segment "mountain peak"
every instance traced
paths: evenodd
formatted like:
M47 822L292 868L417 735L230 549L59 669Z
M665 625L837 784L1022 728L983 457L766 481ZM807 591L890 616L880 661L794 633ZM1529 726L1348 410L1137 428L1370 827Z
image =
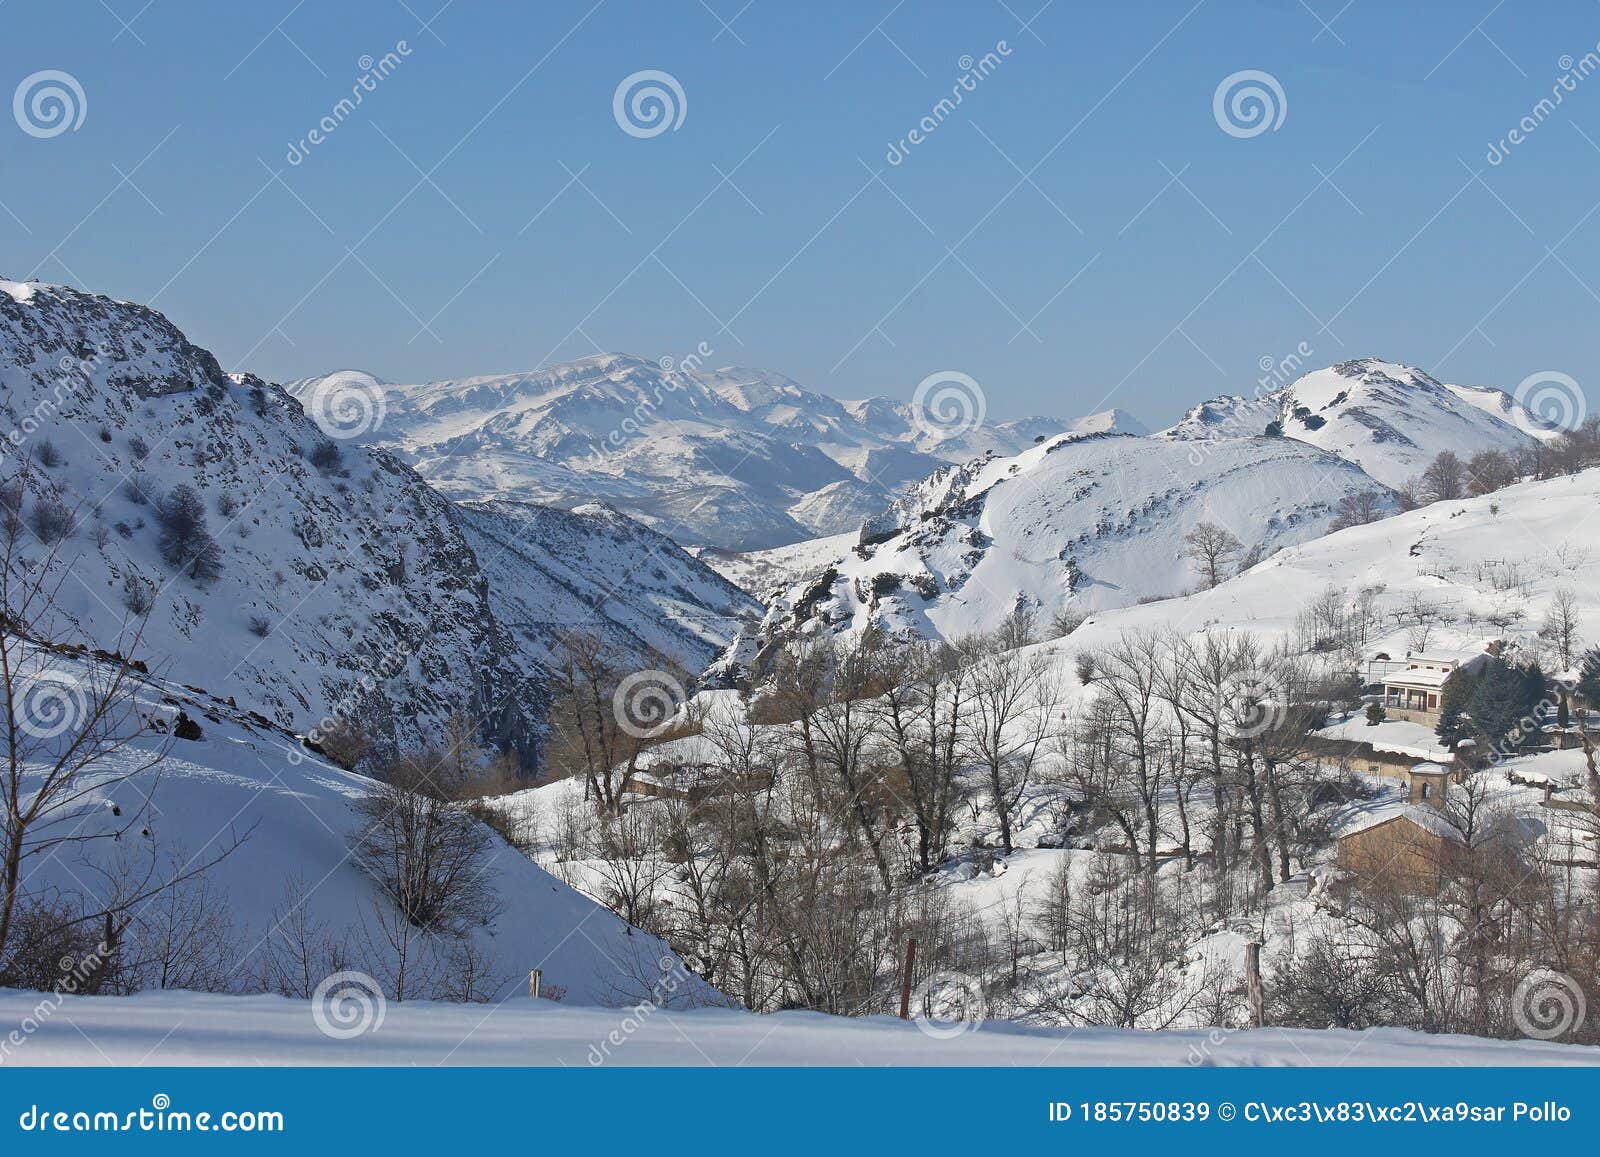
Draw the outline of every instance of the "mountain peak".
M1079 418L1072 424L1069 430L1080 433L1119 433L1142 436L1149 433L1148 428L1135 416L1120 408L1114 407Z

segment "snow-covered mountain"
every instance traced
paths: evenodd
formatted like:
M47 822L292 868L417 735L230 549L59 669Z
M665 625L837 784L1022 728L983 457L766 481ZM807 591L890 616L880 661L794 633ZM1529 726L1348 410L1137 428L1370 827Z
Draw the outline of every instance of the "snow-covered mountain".
M454 498L501 498L569 506L600 500L684 543L742 550L767 548L852 529L895 497L898 489L941 466L989 453L1011 454L1069 424L1043 417L985 424L943 440L914 421L910 405L884 398L844 402L807 390L782 375L734 367L714 370L671 367L612 353L531 372L384 387L384 416L367 437L401 455L440 490ZM288 384L291 394L308 397L324 379L314 378Z
M1290 437L1338 454L1388 486L1397 487L1416 477L1439 452L1450 449L1464 458L1483 450L1515 451L1539 440L1551 440L1560 434L1499 389L1442 384L1421 369L1374 359L1359 359L1307 374L1282 389L1254 398L1227 396L1203 402L1161 436L1187 440L1204 440L1270 433Z
M40 513L66 512L65 524L41 541L30 534L18 565L55 568L62 630L111 649L150 605L137 652L153 666L304 732L330 716L352 714L381 739L408 746L438 738L451 711L463 709L487 721L499 742L530 747L545 697L540 663L555 625L587 626L639 659L654 649L694 667L732 635L750 603L671 542L607 513L463 511L385 450L332 441L292 396L251 376L231 377L158 312L61 287L0 282L0 445L7 453L0 478L30 475L19 513L31 529ZM179 571L164 558L156 503L182 486L192 489L215 547L213 575ZM621 594L607 585L630 576Z
M1217 440L1203 449L1161 438L1066 434L1014 456L948 470L891 511L885 523L867 525L858 544L837 562L789 587L772 601L764 629L768 635L864 629L871 622L892 632L951 638L995 627L1017 608L1047 619L1069 605L1087 610L1128 605L1141 599L1179 594L1197 583L1183 537L1203 521L1221 525L1245 544L1238 562L1325 534L1341 496L1377 487L1371 478L1350 462L1292 439L1260 437Z
M488 579L489 601L500 624L518 640L525 652L546 658L564 633L595 629L597 617L609 642L636 668L654 666L662 655L696 673L729 641L735 623L759 620L762 605L738 587L692 557L670 539L606 507L591 504L568 511L530 503L489 501L463 503L457 508L460 523Z
M768 614L759 642L744 641L736 653L745 660L767 643L797 633L859 631L871 623L891 632L950 638L994 627L1015 609L1029 610L1046 620L1068 607L1087 612L1181 594L1199 581L1185 538L1199 523L1215 523L1239 540L1227 572L1328 532L1341 498L1363 491L1378 494L1380 508L1395 509L1391 489L1417 476L1437 453L1450 448L1465 457L1485 448L1514 452L1556 434L1498 389L1442 385L1421 370L1365 359L1308 374L1284 389L1260 398L1224 397L1198 405L1179 425L1150 437L1092 432L1063 434L1009 458L979 460L935 472L867 522L854 545L788 552L811 561L810 571L770 593ZM730 573L760 574L761 568L713 561Z

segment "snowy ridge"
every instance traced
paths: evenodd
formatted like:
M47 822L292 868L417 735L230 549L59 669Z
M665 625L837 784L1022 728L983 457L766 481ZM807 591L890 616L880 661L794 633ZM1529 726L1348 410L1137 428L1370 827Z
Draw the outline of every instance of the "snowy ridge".
M1341 495L1377 488L1371 478L1349 462L1294 440L1259 437L1217 441L1200 452L1183 442L1129 436L1068 434L1009 459L996 459L936 475L879 523L869 523L858 546L822 574L798 581L771 606L764 630L767 638L820 631L860 631L871 622L893 633L950 638L995 627L1019 607L1047 619L1070 606L1090 611L1181 593L1196 583L1183 537L1202 521L1223 525L1258 557L1326 533Z
M734 638L739 620L758 620L762 605L742 590L694 558L669 539L599 504L567 511L529 503L490 501L461 503L456 514L483 567L489 583L489 600L499 621L535 659L547 660L563 634L574 631L598 632L630 665L642 669L659 664L663 655L697 673Z
M1595 526L1600 503L1600 469L1590 469L1573 476L1518 484L1482 497L1437 503L1366 525L1349 528L1282 551L1248 571L1217 586L1179 599L1097 613L1065 639L1040 644L1067 669L1073 656L1105 646L1123 632L1163 628L1251 631L1269 643L1293 635L1297 613L1332 585L1352 599L1359 590L1372 590L1381 609L1396 608L1418 595L1442 610L1444 618L1428 644L1429 651L1482 650L1485 637L1497 637L1538 654L1537 631L1557 589L1572 590L1584 622L1600 621L1600 595L1587 580L1596 563ZM1409 649L1406 631L1389 616L1387 632L1368 641L1369 651L1404 655ZM1372 729L1357 719L1331 734L1374 741L1394 722ZM1419 760L1437 753L1422 751Z
M1177 425L1161 433L1163 437L1188 440L1272 433L1306 442L1344 457L1387 486L1399 487L1418 475L1439 452L1449 449L1464 458L1483 450L1515 451L1560 434L1502 391L1490 388L1444 385L1421 369L1371 358L1349 361L1304 375L1283 389L1253 399L1236 396L1213 399L1196 407Z
M870 622L895 633L948 638L993 627L1014 609L1028 610L1046 619L1067 608L1087 612L1180 594L1198 581L1183 537L1202 521L1220 525L1241 542L1230 566L1250 563L1329 531L1340 499L1362 491L1380 495L1380 508L1394 509L1389 490L1409 482L1443 449L1467 457L1485 448L1514 452L1557 434L1501 390L1443 385L1421 370L1367 358L1311 373L1266 397L1218 397L1194 407L1179 424L1150 437L1118 436L1126 425L1116 410L1080 421L1079 428L1006 458L979 459L935 471L865 523L855 551L811 552L817 564L772 603L763 640L818 631L860 631Z

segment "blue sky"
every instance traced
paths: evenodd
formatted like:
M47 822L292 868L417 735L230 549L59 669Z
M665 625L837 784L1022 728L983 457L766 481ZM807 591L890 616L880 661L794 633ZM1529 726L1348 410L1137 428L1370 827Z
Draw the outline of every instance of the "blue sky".
M768 367L835 396L909 395L927 373L959 369L982 383L992 415L1075 414L1115 404L1162 424L1203 396L1252 388L1264 362L1309 347L1308 365L1371 354L1422 365L1448 380L1511 386L1539 370L1593 376L1600 300L1600 75L1575 81L1547 115L1532 110L1600 39L1600 5L1177 0L788 3L771 0L566 0L521 5L432 0L226 5L163 0L8 0L0 5L0 97L43 69L68 72L84 93L81 125L47 137L0 117L0 274L47 279L154 304L229 367L283 380L350 365L401 381L525 369L602 350L680 357L705 342L715 363ZM670 73L685 94L681 125L651 137L629 135L612 115L618 83L645 69ZM1212 109L1219 82L1242 69L1269 73L1283 93L1282 123L1253 137L1224 132ZM399 61L297 165L286 154L358 84L365 56ZM886 156L988 52L999 61L898 164ZM1488 150L1531 114L1540 122L1493 165Z

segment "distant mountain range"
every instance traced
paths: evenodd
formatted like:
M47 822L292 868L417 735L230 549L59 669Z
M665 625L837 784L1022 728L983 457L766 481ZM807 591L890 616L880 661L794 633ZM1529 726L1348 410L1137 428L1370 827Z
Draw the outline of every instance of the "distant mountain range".
M1043 438L1074 428L1143 432L1131 415L1113 410L1075 423L1046 417L986 423L946 439L918 424L908 403L880 397L844 402L810 391L783 375L735 367L713 370L669 369L636 357L612 353L531 372L402 385L383 383L384 417L366 437L401 456L443 493L458 499L503 498L566 507L599 500L688 545L750 551L852 530L939 467L990 454L1013 454ZM322 387L323 377L288 383L289 393L304 397Z

